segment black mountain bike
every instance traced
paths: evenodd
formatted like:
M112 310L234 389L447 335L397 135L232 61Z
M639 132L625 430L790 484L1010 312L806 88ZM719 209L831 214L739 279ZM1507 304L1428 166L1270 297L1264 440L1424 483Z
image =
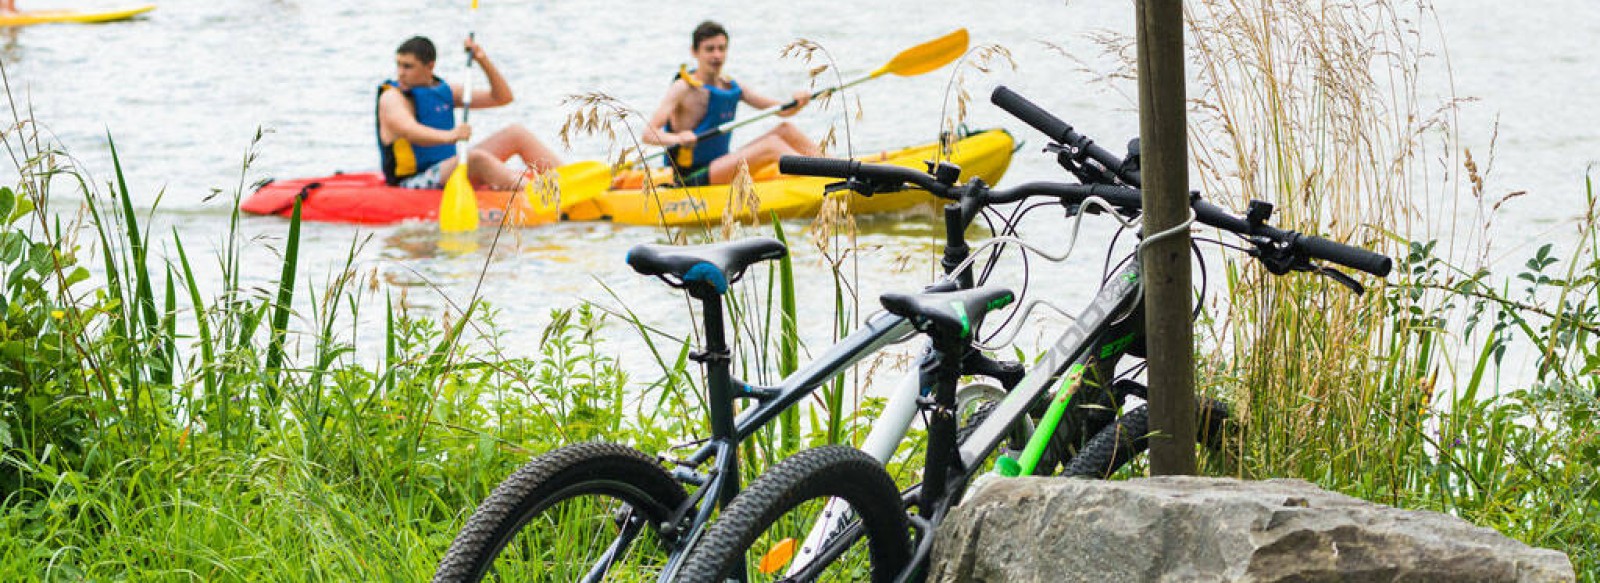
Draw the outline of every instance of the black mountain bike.
M774 466L738 495L690 553L681 572L683 582L708 583L734 579L813 581L845 562L846 580L917 581L924 578L935 529L996 452L1030 413L1048 408L1029 444L1050 442L1050 418L1087 394L1137 392L1121 382L1102 388L1118 361L1143 345L1142 286L1138 261L1125 261L1061 337L999 402L963 426L957 407L957 383L962 375L961 363L973 357L973 333L989 314L1015 300L1013 292L997 287L882 295L882 306L931 338L932 351L920 372L927 397L920 402L929 429L922 483L900 492L881 463L849 447L831 446L804 451ZM1137 216L1142 201L1137 186L1136 154L1120 160L1073 132L1068 125L1003 88L996 91L995 102L1053 138L1052 148L1080 179L1089 176L1096 184L1036 182L996 191L978 179L956 187L910 169L839 160L787 157L782 162L783 173L841 178L860 192L880 192L913 185L946 197L993 205L1035 199L1051 199L1075 213L1103 207L1118 215ZM1384 277L1392 266L1388 257L1339 243L1268 226L1272 205L1253 200L1245 217L1236 216L1193 195L1190 201L1196 221L1240 236L1257 259L1276 275L1301 270L1325 275L1361 294L1362 287L1346 274L1311 262L1318 259ZM1065 466L1068 475L1106 475L1142 448L1144 414L1136 409L1099 432ZM796 534L819 519L807 514L824 508L849 514L851 520L819 540L807 539L812 548L806 564L776 564L792 554ZM1046 473L1039 465L1028 467L1027 450L1019 473ZM847 510L820 501L843 500Z
M913 335L914 327L905 316L881 311L814 361L772 387L756 386L732 376L732 355L724 336L723 295L752 265L786 254L783 244L767 237L698 246L637 245L626 259L633 269L687 291L702 307L705 342L690 358L705 366L711 434L688 457L655 456L624 445L601 443L573 444L536 457L500 484L473 514L441 562L434 581L523 580L568 581L641 580L672 581L684 555L709 522L714 511L733 499L741 487L738 446L817 388L884 347ZM955 198L945 211L947 238L942 263L949 277L930 287L930 291L950 291L974 286L965 232L988 204L977 192L966 198L951 188L960 178L960 168L944 163L931 168L935 192ZM892 455L919 407L921 374L913 370L895 389L881 419L862 446L881 462ZM957 365L963 374L989 377L1008 390L1022 380L1021 364L997 361L975 351ZM1075 448L1101 428L1068 423L1059 431ZM749 403L736 415L735 400Z

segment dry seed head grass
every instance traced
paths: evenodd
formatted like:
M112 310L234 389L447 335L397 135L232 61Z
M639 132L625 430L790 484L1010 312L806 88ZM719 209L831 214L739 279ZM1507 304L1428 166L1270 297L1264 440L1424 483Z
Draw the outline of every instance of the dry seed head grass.
M807 73L808 89L815 93L823 75L831 73L833 79L832 86L841 87L844 83L841 70L830 52L821 44L806 38L799 38L782 48L780 58L797 60L809 68ZM853 157L853 146L850 123L853 117L857 122L864 118L860 100L857 95L854 105L854 115L850 111L850 103L847 97L838 102L843 108L845 157ZM840 143L836 125L831 125L818 143L823 155L830 157ZM818 109L829 110L835 102L836 91L830 90L822 93L813 102Z
M723 240L732 240L743 222L747 220L752 225L759 224L761 201L747 163L741 159L729 189L728 205L722 216L721 232Z
M1476 173L1476 165L1457 165L1453 128L1460 99L1450 98L1438 105L1424 103L1415 89L1429 59L1416 24L1432 14L1422 0L1391 0L1285 3L1262 0L1189 0L1186 13L1191 62L1190 153L1197 172L1193 178L1207 196L1239 210L1251 198L1275 202L1274 224L1383 252L1404 253L1390 237L1426 240L1428 211L1427 160L1437 157L1445 167ZM1242 269L1229 301L1217 308L1211 353L1203 360L1220 367L1200 374L1239 389L1232 397L1247 419L1270 419L1278 434L1313 443L1338 438L1360 443L1360 436L1328 433L1360 426L1362 420L1381 413L1379 391L1411 390L1378 384L1384 376L1371 355L1395 344L1405 345L1403 329L1391 329L1382 280L1362 278L1374 291L1360 298L1322 279L1303 275L1276 278L1252 263ZM1118 71L1136 70L1125 42L1106 37L1100 45L1126 66ZM1282 447L1254 453L1264 459L1286 460L1302 454ZM1355 453L1358 465L1385 455L1376 449ZM1447 175L1444 188L1460 188L1465 183ZM1413 383L1401 385L1424 387L1427 371ZM1443 144L1443 152L1430 152L1430 144Z
M1462 99L1451 97L1439 104L1424 104L1415 88L1428 60L1417 24L1431 18L1431 10L1423 0L1333 0L1310 3L1286 3L1263 0L1187 0L1185 13L1190 64L1189 147L1197 184L1207 197L1239 210L1252 198L1276 203L1274 224L1393 254L1390 233L1413 234L1419 217L1426 217L1427 194L1414 191L1428 159L1436 156L1454 169L1454 120ZM1366 279L1377 291L1359 298L1316 277L1272 277L1252 263L1242 269L1229 301L1214 307L1213 352L1202 360L1222 367L1199 371L1203 378L1246 389L1233 397L1245 420L1253 408L1296 425L1284 433L1308 438L1335 424L1324 422L1328 410L1357 411L1376 389L1370 354L1386 342L1382 281ZM1124 89L1137 81L1136 39L1116 32L1096 31L1087 36L1111 67L1098 69L1056 45L1045 44L1135 103ZM1443 144L1443 152L1429 152L1429 144ZM1462 182L1447 178L1450 189Z
M611 153L608 157L613 168L622 168L642 157L645 148L632 124L632 120L645 118L638 110L604 92L590 92L570 95L563 100L563 106L573 107L572 111L566 118L558 133L563 146L570 149L572 138L582 136L600 136L610 145ZM619 137L625 137L629 145L619 149L615 147ZM654 186L646 179L647 188Z
M859 230L855 216L851 209L849 196L832 196L825 198L815 218L807 228L808 233L826 261L837 267L858 248L858 238Z
M1015 72L1017 65L1009 49L1000 44L987 44L970 48L957 62L947 83L940 115L941 123L939 130L941 138L940 161L948 154L952 146L960 139L957 130L965 125L972 97L967 90L967 75L974 72L986 76L1003 66ZM956 111L950 112L953 97Z
M570 95L563 100L563 107L572 107L573 111L567 116L559 131L558 135L564 146L570 149L572 138L579 136L601 136L611 142L616 142L619 128L631 134L631 127L627 125L627 120L634 114L634 110L619 100L603 92L591 92Z
M631 121L646 119L644 114L620 100L603 92L590 92L570 95L563 100L563 105L575 107L564 122L558 134L564 146L570 149L570 143L573 136L592 135L604 136L611 150L610 159L612 168L616 170L644 164L645 146ZM660 206L659 193L654 180L650 179L646 167L646 178L642 183L642 190ZM669 240L682 243L685 236L682 232L668 230ZM627 138L627 146L616 148L619 136Z

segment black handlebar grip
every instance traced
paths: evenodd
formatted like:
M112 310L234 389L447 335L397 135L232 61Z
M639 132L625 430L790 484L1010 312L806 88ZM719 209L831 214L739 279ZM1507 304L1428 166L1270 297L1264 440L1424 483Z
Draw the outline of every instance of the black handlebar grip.
M1049 138L1059 143L1066 143L1072 130L1065 122L1016 93L1003 86L999 86L990 94L992 103L1045 134Z
M1380 277L1385 277L1390 273L1393 261L1389 257L1363 249L1339 243L1315 236L1301 235L1290 244L1309 257L1326 260Z
M779 166L780 173L790 175L844 178L851 178L857 171L860 165L859 161L844 159L787 155L780 157Z

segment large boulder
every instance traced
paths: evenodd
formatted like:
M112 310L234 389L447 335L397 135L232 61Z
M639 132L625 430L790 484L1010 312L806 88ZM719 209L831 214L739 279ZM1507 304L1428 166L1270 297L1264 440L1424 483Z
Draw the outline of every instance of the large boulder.
M1535 548L1445 514L1394 509L1325 490L1300 480L1249 481L1186 477L1163 477L1114 482L1051 478L998 479L984 483L947 517L937 532L929 581L1057 582L1214 581L1288 582L1359 581L1543 582L1576 580L1569 559L1560 552Z

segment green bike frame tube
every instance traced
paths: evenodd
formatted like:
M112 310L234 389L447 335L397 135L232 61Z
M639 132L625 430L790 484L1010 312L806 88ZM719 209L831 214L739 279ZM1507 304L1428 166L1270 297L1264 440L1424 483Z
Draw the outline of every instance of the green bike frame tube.
M1021 455L1020 459L1016 465L1009 464L999 465L1002 475L1009 477L1033 475L1061 419L1070 406L1072 397L1077 391L1082 381L1085 366L1080 363L1075 363L1069 368L1051 405L1040 422Z

